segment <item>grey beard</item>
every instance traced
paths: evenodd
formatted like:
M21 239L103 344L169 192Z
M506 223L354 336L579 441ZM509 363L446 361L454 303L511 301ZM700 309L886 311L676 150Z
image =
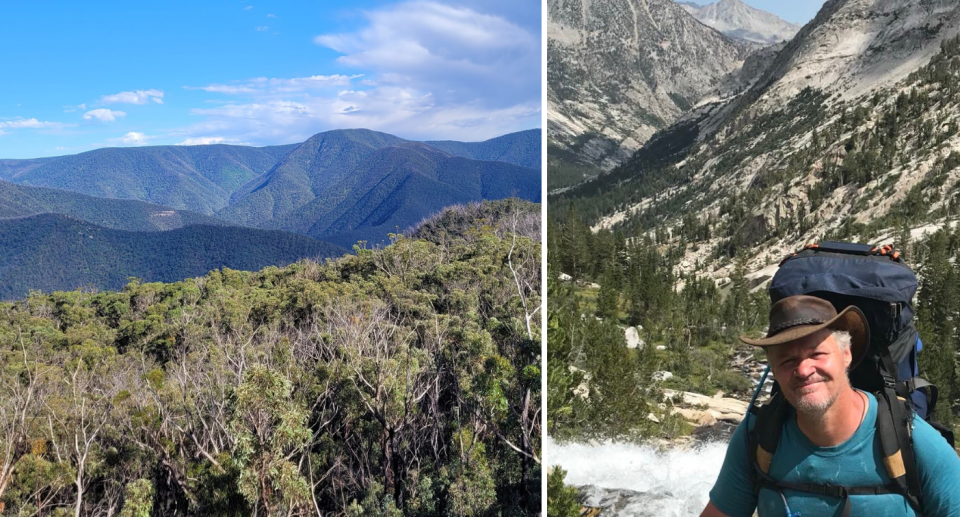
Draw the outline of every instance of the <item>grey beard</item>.
M822 416L835 402L838 398L841 392L838 392L829 399L823 399L814 401L801 398L794 404L796 410L801 413L807 416L816 417Z

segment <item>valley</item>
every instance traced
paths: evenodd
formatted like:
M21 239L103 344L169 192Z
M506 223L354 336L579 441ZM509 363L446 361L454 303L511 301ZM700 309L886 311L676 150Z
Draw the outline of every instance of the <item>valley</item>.
M650 136L615 167L601 168L599 159L584 159L593 172L552 186L548 201L548 275L551 322L548 326L548 432L567 459L573 483L637 490L635 485L613 486L578 463L584 455L606 453L604 439L655 448L666 440L671 450L704 423L699 414L663 401L666 390L681 390L713 397L719 390L742 400L750 396L758 378L740 367L751 351L738 344L738 335L765 335L770 301L766 290L782 259L806 244L832 240L894 245L920 278L916 320L925 347L919 355L920 374L946 389L949 409L943 412L951 427L960 422L960 385L956 384L960 306L954 302L957 279L960 160L957 112L960 107L960 6L958 2L831 0L791 37L748 52L739 64L708 82L699 97ZM698 515L706 501L697 493L680 502L660 496L677 488L653 486L622 494L581 486L578 502L603 500L610 515L634 501L653 501L677 515ZM571 158L566 149L550 160L550 166ZM711 3L710 10L733 7L734 1ZM583 81L566 81L553 89L575 88ZM572 451L585 444L598 445L594 451ZM641 99L633 110L657 105ZM676 22L658 27L662 31L684 26ZM688 13L709 9L685 4ZM630 515L645 515L639 502ZM654 40L641 51L657 52ZM726 35L738 29L716 25Z
M146 282L169 282L203 274L217 268L257 270L270 265L284 265L306 258L317 260L339 256L361 241L364 248L390 244L389 234L400 234L448 206L513 197L540 202L540 130L513 133L481 142L415 142L370 130L354 129L322 132L300 144L260 147L222 145L137 147L100 149L76 155L36 159L0 160L0 280L4 285L0 299L22 298L29 290L120 289L131 276Z

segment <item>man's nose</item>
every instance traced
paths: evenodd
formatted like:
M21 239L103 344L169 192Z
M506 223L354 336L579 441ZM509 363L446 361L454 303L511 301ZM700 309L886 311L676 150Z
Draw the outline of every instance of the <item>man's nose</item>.
M799 362L795 371L795 375L804 378L810 377L815 371L815 363L812 359L808 358L807 359L803 359Z

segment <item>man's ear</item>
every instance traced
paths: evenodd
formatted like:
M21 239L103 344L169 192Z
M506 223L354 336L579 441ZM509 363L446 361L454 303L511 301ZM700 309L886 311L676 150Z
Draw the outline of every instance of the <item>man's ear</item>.
M845 368L849 370L851 366L852 362L852 345L846 348L843 352L844 354Z

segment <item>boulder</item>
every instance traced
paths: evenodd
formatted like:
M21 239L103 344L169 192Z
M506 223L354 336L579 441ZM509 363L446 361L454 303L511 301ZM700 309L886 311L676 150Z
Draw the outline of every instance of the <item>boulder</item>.
M667 371L657 371L652 374L652 379L655 381L659 381L661 382L669 379L675 376L671 372Z
M625 329L625 337L628 348L638 348L642 349L644 344L643 340L640 339L637 327L630 326Z
M713 397L695 393L664 389L664 398L672 400L676 395L681 395L683 407L673 409L688 420L699 425L699 421L710 421L705 415L710 415L714 419L713 424L717 421L724 421L737 423L741 422L749 406L748 402L724 396L722 392Z

